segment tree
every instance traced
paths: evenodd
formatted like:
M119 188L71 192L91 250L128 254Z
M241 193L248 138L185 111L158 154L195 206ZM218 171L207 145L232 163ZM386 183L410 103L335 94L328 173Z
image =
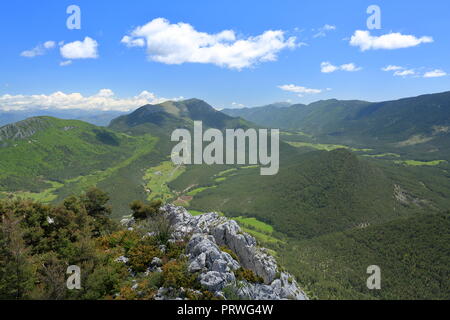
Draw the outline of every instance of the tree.
M33 265L23 238L24 233L20 224L21 220L10 212L1 216L0 241L0 298L7 299L26 299L29 295L34 283L34 275Z
M107 193L97 188L92 187L80 198L87 212L90 217L94 218L94 235L100 236L103 233L112 231L116 229L116 224L111 220L109 218L112 212L111 206L106 205L110 198Z

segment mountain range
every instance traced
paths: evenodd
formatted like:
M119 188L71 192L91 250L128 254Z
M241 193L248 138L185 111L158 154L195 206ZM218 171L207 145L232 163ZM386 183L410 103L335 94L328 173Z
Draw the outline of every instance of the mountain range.
M450 92L378 103L331 100L321 101L307 105L285 105L275 104L264 107L218 111L202 100L169 101L156 105L146 105L129 114L118 116L106 128L78 120L66 120L45 116L34 117L0 127L0 197L15 197L30 198L46 203L57 202L72 194L79 194L91 186L96 186L109 193L114 217L119 218L128 214L130 201L159 199L186 207L193 213L216 211L235 219L250 233L272 250L310 295L320 298L448 298L448 238L445 227L449 223L450 194L449 171L450 151ZM280 173L272 177L260 176L258 166L213 165L175 166L170 162L170 133L177 128L192 128L193 121L202 121L204 126L223 130L227 128L273 127L282 129L280 148ZM367 264L381 264L386 271L386 289L376 292L368 290L364 283L365 270L359 270ZM415 294L414 286L423 286Z
M424 159L429 159L442 155L449 158L450 124L450 92L444 92L397 100L373 103L359 100L328 100L320 101L306 105L298 104L282 108L271 105L257 108L237 109L225 109L221 111L231 116L239 117L258 124L264 126L289 130L298 130L318 138L322 141L335 142L357 146L375 146L382 149L397 150L406 153L412 153Z

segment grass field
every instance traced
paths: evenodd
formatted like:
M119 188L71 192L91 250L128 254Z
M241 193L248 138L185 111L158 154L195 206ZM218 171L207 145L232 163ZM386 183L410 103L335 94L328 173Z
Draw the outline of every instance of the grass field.
M60 188L64 186L64 184L58 182L52 181L44 181L47 183L52 185L52 187L43 191L44 192L36 193L23 191L19 192L15 192L13 193L14 197L19 198L26 199L30 199L41 202L46 203L50 203L57 199L58 197L54 192ZM4 195L7 195L7 192L3 192Z
M397 161L393 161L397 164L405 165L410 166L436 166L447 162L446 160L442 160L426 161L407 160L399 160Z
M209 187L200 187L190 191L186 194L189 196L194 196L206 190L215 188L218 186L211 186Z
M306 142L291 141L287 141L287 143L295 147L302 148L300 147L305 147L312 148L317 150L330 151L338 149L346 149L357 152L357 151L362 152L368 152L372 151L372 149L364 148L363 149L355 148L343 145L329 144L314 143Z
M160 199L164 201L173 198L174 194L167 185L170 181L174 180L179 176L185 171L185 167L181 166L176 166L170 161L165 161L159 165L151 168L147 170L144 176L144 180L146 181L146 190L149 194L147 200Z

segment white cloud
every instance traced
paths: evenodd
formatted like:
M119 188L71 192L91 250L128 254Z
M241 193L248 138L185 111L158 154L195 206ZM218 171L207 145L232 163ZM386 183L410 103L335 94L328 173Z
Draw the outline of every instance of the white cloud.
M329 62L322 62L321 65L321 72L324 73L330 73L334 72L338 70L338 67L333 65Z
M129 98L120 98L116 97L113 91L109 89L102 89L96 94L89 96L84 96L79 93L70 93L56 92L49 95L39 94L41 95L12 95L6 94L0 97L0 110L7 111L16 110L39 109L72 109L113 111L130 111L147 104L155 104L170 100L179 100L183 97L169 99L158 97L153 93L146 91L141 92L139 95Z
M85 37L84 41L77 41L65 44L60 49L61 56L67 59L86 59L91 58L93 59L98 58L98 42L93 39L89 37Z
M357 67L354 63L343 64L339 66L336 66L332 64L329 62L322 62L321 65L321 72L324 73L330 73L341 70L341 71L354 72L362 70L362 68L361 67Z
M323 27L319 28L317 33L313 35L313 38L324 37L325 37L328 31L331 31L336 30L336 26L327 24L326 23Z
M400 76L404 77L409 76L416 75L416 73L414 69L405 69L403 70L399 70L395 71L393 75L396 76Z
M233 108L244 108L245 106L245 105L240 103L234 102L232 102L231 105Z
M361 51L383 49L389 50L412 47L419 45L422 43L430 43L434 41L432 37L425 36L418 38L413 35L404 35L400 33L391 33L379 36L372 36L369 31L356 30L350 41L350 45L359 47Z
M44 43L44 47L47 49L51 49L55 47L56 45L57 44L53 41L48 41Z
M387 66L382 68L382 71L388 72L389 71L395 71L404 69L403 67L395 65L389 65Z
M322 92L322 90L320 89L315 89L307 88L302 86L292 85L294 84L290 84L286 85L282 85L277 87L281 89L283 89L281 90L300 94L317 94Z
M60 64L58 65L63 66L67 66L72 64L72 60L68 60L64 61L60 62Z
M47 51L54 48L56 44L54 41L47 41L43 44L40 44L30 50L26 50L21 53L22 58L23 57L32 58L38 56L44 55Z
M196 31L190 24L184 23L172 24L164 18L157 18L142 26L136 28L130 34L123 37L121 42L130 47L146 45L149 60L167 64L200 63L207 63L239 70L243 68L250 67L260 62L275 61L279 52L284 49L297 47L296 38L292 37L285 39L284 32L280 30L269 30L257 36L239 39L233 30L225 30L215 34Z
M429 78L442 77L447 75L447 73L441 69L437 69L423 73L416 71L416 69L409 69L401 66L393 65L389 65L381 69L382 70L387 72L390 71L396 71L392 74L395 76L403 77L412 76L418 77ZM417 68L420 69L425 69L423 68Z
M361 67L357 67L354 63L347 63L349 64L344 64L340 66L340 69L344 71L350 72L354 72L362 70L362 68Z
M135 39L134 39L129 36L124 36L120 42L126 44L127 47L144 47L145 45L145 40L141 38Z
M431 71L427 72L422 76L425 78L429 78L442 77L447 75L448 74L444 71L440 69L438 69Z

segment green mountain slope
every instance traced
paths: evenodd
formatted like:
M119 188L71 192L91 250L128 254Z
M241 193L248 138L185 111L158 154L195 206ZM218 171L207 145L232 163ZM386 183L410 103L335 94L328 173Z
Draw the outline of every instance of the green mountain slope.
M199 211L216 210L232 215L244 215L257 218L274 226L277 231L294 238L301 239L314 237L324 234L355 228L360 225L381 223L406 215L425 210L432 210L432 206L425 202L415 205L410 205L397 199L399 190L391 176L374 163L359 158L350 152L342 149L329 152L311 152L299 155L282 163L279 174L274 176L260 176L258 168L238 171L223 177L227 179L217 181L204 179L203 186L216 186L197 193L190 202L191 208ZM200 175L188 170L169 185L176 190L182 190L197 179L189 177ZM405 181L412 182L415 177L407 176L401 184L410 187ZM413 194L410 199L416 199Z
M159 198L185 206L196 212L217 211L237 218L246 230L277 252L288 269L296 274L311 291L320 298L397 298L412 292L410 277L399 273L417 274L419 286L429 280L429 286L411 297L443 297L443 251L448 250L444 243L430 244L442 234L440 213L450 207L449 165L445 161L437 166L408 166L406 162L405 154L429 154L430 160L436 160L436 154L443 155L443 146L449 145L445 102L448 98L443 93L441 102L431 106L432 96L403 101L392 102L378 105L360 101L322 101L307 106L301 105L286 107L274 105L244 112L257 114L259 124L266 126L276 122L277 127L295 128L295 132L284 132L280 146L280 172L274 176L260 176L260 167L251 165L235 166L173 166L169 157L173 144L170 140L171 131L178 128L191 128L194 120L203 121L204 126L222 129L256 127L249 122L217 111L203 101L196 99L144 106L127 115L114 119L106 129L78 121L41 117L32 118L0 128L0 198L12 194L45 202L55 202L72 194L80 194L93 185L109 192L114 218L129 214L129 203L134 199L145 200ZM381 264L388 268L386 276L392 283L388 291L376 295L364 289L365 269L369 264ZM417 112L428 105L443 118L439 121L433 114L421 120L410 115L406 105L413 105ZM425 258L437 260L436 267L428 272ZM410 131L398 132L394 129L412 126L414 121L418 123ZM405 117L394 117L396 108L404 108ZM365 146L358 149L339 149L347 145ZM377 157L384 152L392 152L391 156ZM439 151L429 153L430 146ZM414 240L414 231L421 235ZM336 272L325 273L334 267ZM369 144L375 150L367 150Z
M192 127L193 121L202 121L204 127L210 127L219 129L241 127L246 124L246 121L234 118L216 110L204 101L197 99L192 99L181 101L169 101L156 105L147 105L140 108L128 115L119 117L111 121L109 128L117 131L128 132L132 134L141 134L150 132L161 135L170 135L173 130L180 128L188 128Z
M448 228L448 215L441 214L450 206L450 186L447 178L439 168L402 167L358 156L346 150L338 149L331 151L319 151L297 154L282 165L278 175L271 177L260 177L258 168L232 168L212 177L202 176L201 170L188 170L168 185L175 190L183 190L191 183L196 183L196 187L189 189L187 196L192 196L187 206L195 212L218 211L242 221L250 221L245 225L263 243L276 251L284 266L296 275L300 283L309 290L310 295L322 299L448 299L448 263L450 247ZM371 291L366 288L367 268L371 265L379 265L382 270L382 291Z
M261 125L286 129L298 130L315 136L323 142L330 142L360 146L382 148L386 150L402 152L423 159L450 159L450 92L432 94L386 102L372 103L361 101L351 101L329 100L316 102L308 105L295 105L285 108L264 107L252 109L224 110L225 113L238 116Z
M107 178L121 169L128 166L141 156L152 152L157 139L149 135L134 137L80 121L72 120L63 120L47 117L36 117L0 128L0 191L7 192L15 192L17 195L51 201L71 193L80 191Z
M327 235L309 240L289 242L280 252L282 263L301 280L302 285L306 286L317 298L324 299L439 299L448 300L450 292L449 272L450 257L449 253L450 247L450 217L449 213L439 213L437 214L421 214L406 218L397 219L384 224L371 226ZM369 290L366 285L366 281L369 276L366 272L369 265L378 265L381 270L381 290Z

